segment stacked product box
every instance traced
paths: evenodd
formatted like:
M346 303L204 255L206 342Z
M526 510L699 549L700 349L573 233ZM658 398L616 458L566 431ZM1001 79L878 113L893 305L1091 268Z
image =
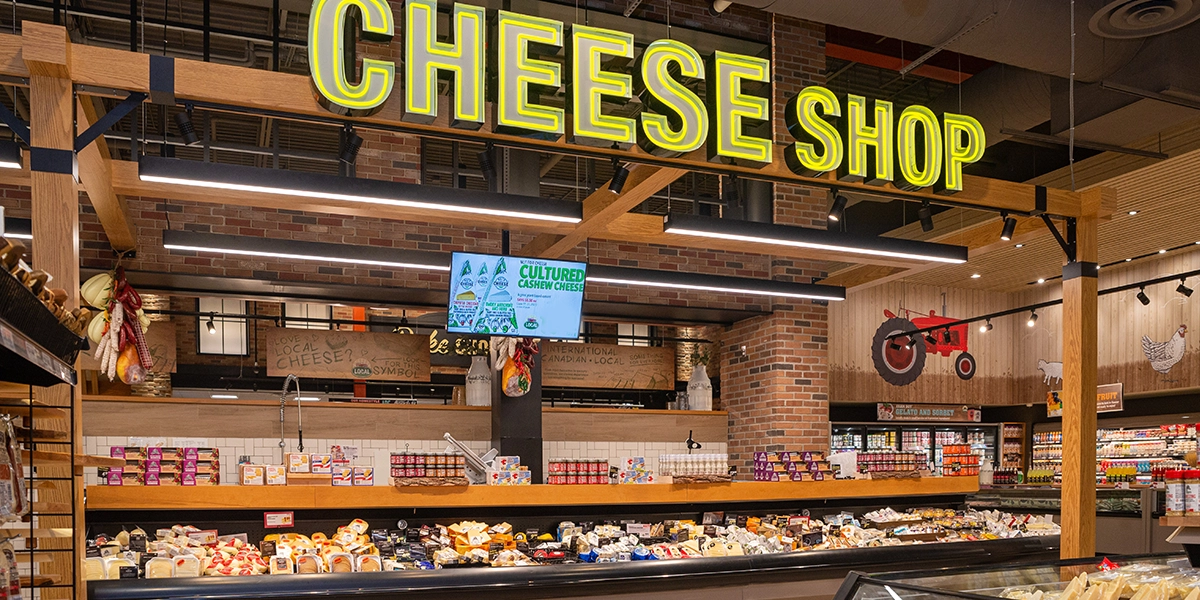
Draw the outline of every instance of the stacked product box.
M963 444L956 444L952 445L943 445L942 450L942 476L978 476L980 471L980 464L979 455L975 454L971 446Z
M110 457L124 459L126 464L122 467L99 468L101 484L118 486L201 485L218 485L220 481L219 451L215 448L129 447L115 446L110 449Z
M653 471L647 467L644 457L630 457L622 460L617 480L619 484L653 484L659 482L657 477Z
M609 484L609 477L610 465L606 459L564 459L551 459L548 463L547 483L553 485L586 485Z
M755 452L754 459L754 480L772 482L801 481L821 481L827 479L833 479L833 474L829 464L822 452L803 451L799 452L768 452Z
M326 485L325 476L329 477L328 483L334 486L374 486L374 467L352 465L337 451L340 447L334 446L329 453L287 453L286 458L286 465L242 465L242 485L287 485L289 477L307 482L308 485Z
M487 484L501 486L532 485L532 475L527 466L520 465L520 456L497 456L492 460L492 465L487 471Z

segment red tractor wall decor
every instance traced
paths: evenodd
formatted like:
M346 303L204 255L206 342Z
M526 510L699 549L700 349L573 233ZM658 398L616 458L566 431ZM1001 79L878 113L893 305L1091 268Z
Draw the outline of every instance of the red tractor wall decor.
M902 317L885 309L884 313L887 319L877 330L873 338L871 351L874 366L883 379L892 385L901 386L910 384L918 378L923 370L927 353L938 354L948 358L954 351L961 351L954 360L955 372L962 380L969 380L976 374L976 361L968 351L968 324L950 325L945 329L931 331L921 335L888 339L893 335L955 322L956 319L939 316L932 310L927 315L901 308Z

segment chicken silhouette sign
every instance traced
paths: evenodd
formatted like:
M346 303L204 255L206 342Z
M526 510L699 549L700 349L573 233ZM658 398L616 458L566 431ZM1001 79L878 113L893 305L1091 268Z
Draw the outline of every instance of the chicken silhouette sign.
M1156 342L1147 335L1142 337L1142 350L1153 369L1164 376L1168 374L1174 366L1181 361L1186 351L1185 335L1188 329L1186 325L1181 324L1170 339L1160 342Z

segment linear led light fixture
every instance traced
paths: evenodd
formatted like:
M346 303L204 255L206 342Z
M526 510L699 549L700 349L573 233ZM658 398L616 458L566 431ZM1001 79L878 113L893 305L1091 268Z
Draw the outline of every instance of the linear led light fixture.
M580 203L551 200L534 197L330 175L157 157L143 155L139 160L139 178L144 181L226 190L264 193L461 213L564 223L579 223L582 219L582 207Z
M845 289L841 287L801 283L792 283L749 278L720 276L697 273L626 268L601 265L588 265L586 281L590 283L604 283L737 294L813 300L840 301L845 299Z
M23 165L21 153L21 147L16 143L12 141L0 141L0 168L18 169L22 169Z
M443 271L450 271L450 255L441 253L317 242L275 239L185 231L165 230L162 235L165 249L299 260L308 260L366 266L425 269Z
M840 232L689 215L670 214L665 217L664 231L671 234L786 246L869 256L959 264L966 263L969 250L965 247L896 238L852 235Z

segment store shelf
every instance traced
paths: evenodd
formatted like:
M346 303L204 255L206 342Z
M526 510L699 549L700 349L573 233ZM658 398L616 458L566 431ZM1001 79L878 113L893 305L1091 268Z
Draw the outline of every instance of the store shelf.
M1200 516L1163 516L1159 518L1159 523L1161 526L1172 527L1200 527Z
M54 407L41 402L7 398L0 400L0 414L4 414L16 416L29 416L35 419L67 419L69 415L69 409Z
M35 528L23 527L14 524L0 527L0 535L4 535L9 537L51 539L69 538L73 537L73 528Z
M48 464L59 465L72 465L72 457L70 453L22 450L22 459L27 466L44 466ZM124 467L126 463L125 459L90 455L75 455L73 464L77 467Z
M724 484L568 486L476 486L445 488L407 488L400 490L392 487L242 486L152 487L91 486L86 489L88 510L269 509L412 508L551 506L764 502L774 501L948 495L975 493L978 489L978 479L974 477L877 480L834 480L819 482L739 482Z

